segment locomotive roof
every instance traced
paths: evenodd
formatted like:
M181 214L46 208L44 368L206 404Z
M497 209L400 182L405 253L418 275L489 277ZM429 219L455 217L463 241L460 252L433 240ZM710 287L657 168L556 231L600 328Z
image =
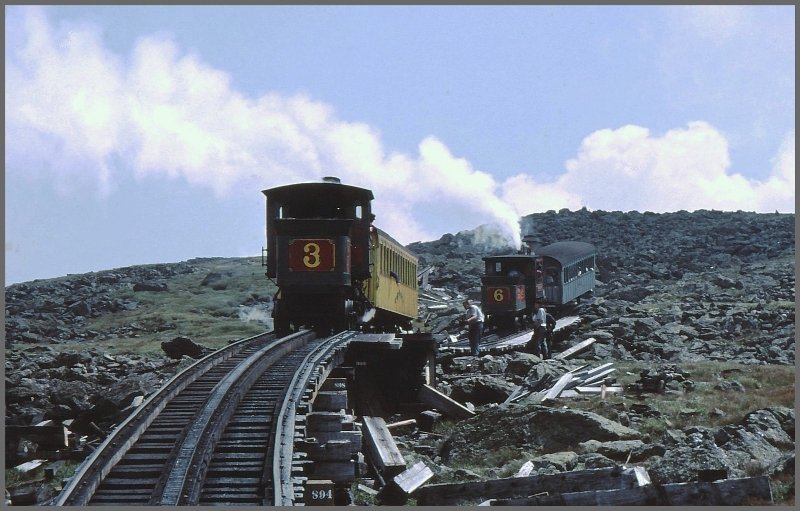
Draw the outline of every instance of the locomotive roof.
M511 255L502 255L488 256L481 258L485 261L490 261L501 262L505 261L514 262L521 262L534 261L539 254L532 255L528 254L515 254Z
M333 201L342 201L351 202L369 200L375 199L371 190L350 185L346 185L336 182L309 182L292 184L276 187L261 191L270 199L282 202L303 196L309 196L318 195Z
M538 249L535 253L540 256L547 257L554 259L563 265L569 264L582 258L597 254L595 246L589 243L576 241L559 241Z

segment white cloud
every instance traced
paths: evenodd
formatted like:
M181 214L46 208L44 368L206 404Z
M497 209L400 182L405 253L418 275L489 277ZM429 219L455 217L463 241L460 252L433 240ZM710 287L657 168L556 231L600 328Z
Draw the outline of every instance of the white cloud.
M338 120L332 107L304 95L247 97L233 88L228 75L204 63L199 56L184 53L172 40L163 36L142 37L128 58L113 54L104 47L98 29L82 26L67 32L52 28L41 9L13 8L15 37L6 52L6 172L20 172L29 168L50 169L64 186L93 181L100 192L110 194L126 171L144 180L163 176L214 189L220 195L336 175L344 181L373 189L377 196L390 198L381 204L380 226L404 243L434 236L413 213L419 205L446 206L449 214L480 215L483 223L493 221L505 227L511 246L518 246L517 218L523 214L551 209L588 207L593 209L666 211L703 208L761 210L794 210L794 134L784 142L769 181L760 184L731 173L726 137L708 123L697 121L654 138L645 127L635 126L598 130L585 138L576 157L566 162L565 173L551 183L540 183L522 174L498 183L493 176L452 153L442 141L430 135L420 142L417 154L387 153L374 126ZM452 226L453 231L475 226Z
M567 173L558 180L558 187L580 196L588 208L607 210L617 209L660 212L705 209L760 211L793 211L794 178L788 167L793 167L794 142L793 133L782 146L781 153L772 177L764 183L747 179L740 174L731 172L727 141L719 131L706 122L696 121L688 124L686 128L670 130L661 137L653 137L646 128L628 125L615 130L607 129L597 131L585 138L577 156L566 163ZM777 187L784 187L783 194L777 195Z

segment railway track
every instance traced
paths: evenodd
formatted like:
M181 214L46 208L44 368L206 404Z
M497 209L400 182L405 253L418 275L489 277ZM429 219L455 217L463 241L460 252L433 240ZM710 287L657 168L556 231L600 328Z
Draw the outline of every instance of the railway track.
M207 356L175 376L145 402L113 432L81 466L53 504L64 505L291 505L302 493L293 474L292 464L296 414L311 391L321 385L327 363L355 333L347 331L328 338L317 338L312 331L303 331L278 339L269 333L242 340Z

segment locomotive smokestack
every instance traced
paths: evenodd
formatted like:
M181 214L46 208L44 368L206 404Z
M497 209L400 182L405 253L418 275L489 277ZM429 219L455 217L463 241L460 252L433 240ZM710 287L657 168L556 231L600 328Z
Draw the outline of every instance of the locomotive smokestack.
M535 254L534 250L535 246L539 244L539 240L533 235L529 234L523 237L522 240L524 244L521 248L521 252L527 254L533 255Z
M340 178L333 176L327 176L322 178L322 182L328 183L341 184L341 182Z

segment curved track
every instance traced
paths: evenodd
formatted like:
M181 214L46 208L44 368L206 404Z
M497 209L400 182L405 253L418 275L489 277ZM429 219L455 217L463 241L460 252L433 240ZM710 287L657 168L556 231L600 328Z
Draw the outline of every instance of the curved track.
M205 357L171 379L119 426L79 469L55 501L56 505L291 505L296 494L292 472L295 414L313 378L335 350L347 342L354 333L347 332L328 338L317 339L311 331L302 331L278 340L270 333L242 340Z

